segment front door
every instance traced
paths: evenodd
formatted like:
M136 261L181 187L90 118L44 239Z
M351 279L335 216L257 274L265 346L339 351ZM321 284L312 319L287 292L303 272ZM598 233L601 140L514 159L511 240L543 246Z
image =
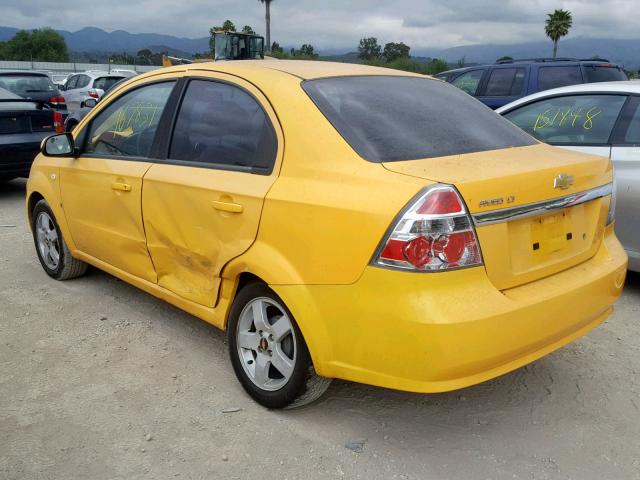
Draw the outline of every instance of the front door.
M184 298L209 307L215 306L223 267L229 261L246 251L255 240L265 197L276 177L282 153L282 136L275 115L264 97L254 86L235 77L202 73L206 78L189 79L164 160L154 164L145 175L142 199L147 245L158 276L158 284Z
M142 184L144 176L151 166L149 158L159 120L175 82L166 81L146 85L133 89L106 105L75 138L82 149L79 158L64 159L61 171L61 192L64 211L72 238L78 250L116 268L151 282L156 282L156 275L146 247L146 241L142 218Z

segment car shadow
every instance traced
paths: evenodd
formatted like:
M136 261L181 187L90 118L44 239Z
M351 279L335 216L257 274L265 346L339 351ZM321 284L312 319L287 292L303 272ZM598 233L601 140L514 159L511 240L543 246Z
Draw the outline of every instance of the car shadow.
M13 199L21 197L24 197L26 190L26 179L20 178L8 182L4 182L0 181L0 200L7 199Z

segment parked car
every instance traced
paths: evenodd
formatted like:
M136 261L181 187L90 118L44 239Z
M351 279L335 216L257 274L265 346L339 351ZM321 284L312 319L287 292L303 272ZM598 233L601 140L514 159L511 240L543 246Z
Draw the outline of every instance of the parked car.
M362 65L301 61L244 61L200 64L136 76L99 103L74 132L49 137L36 160L27 187L27 206L38 256L46 273L59 281L79 276L92 264L227 331L231 363L242 386L258 403L273 408L304 403L322 394L332 377L415 392L437 392L462 388L514 370L576 339L608 318L623 286L628 260L613 231L612 172L609 159L551 147L536 140L455 87L422 75Z
M127 77L126 75L96 71L89 71L72 75L67 81L65 87L65 97L70 110L74 111L80 108L81 103L88 98L100 99L106 89L107 90L115 83Z
M440 73L436 77L451 83L464 91L477 98L491 108L495 109L522 97L541 91L563 86L585 83L627 80L627 76L620 67L605 60L552 59L542 58L541 59L505 61L490 65L468 67Z
M640 272L640 81L626 81L569 86L546 91L517 100L496 111L538 139L549 144L577 151L605 156L612 160L617 184L616 231L629 257L629 269Z
M28 100L34 100L40 102L46 102L54 108L62 113L64 118L67 114L67 107L65 100L58 87L54 84L46 73L29 71L0 71L0 87Z
M65 131L71 132L79 123L97 104L100 99L97 99L92 97L84 100L80 103L80 108L69 114L64 121ZM102 98L117 86L127 80L129 78L124 78L107 87Z
M0 181L5 181L20 177L27 177L33 160L40 150L42 140L53 133L62 132L62 114L57 110L52 109L45 103L25 99L3 88L0 88Z

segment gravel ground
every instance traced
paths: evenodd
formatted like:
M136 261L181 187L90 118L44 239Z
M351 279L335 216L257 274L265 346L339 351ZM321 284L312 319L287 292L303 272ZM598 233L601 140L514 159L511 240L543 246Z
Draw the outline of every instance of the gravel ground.
M37 260L23 210L24 182L16 181L0 187L0 479L245 479L253 477L308 480L318 478L383 479L640 479L640 276L632 275L612 317L587 337L527 367L472 388L446 394L417 395L335 381L321 401L296 411L267 411L248 399L233 375L223 334L209 325L95 269L76 281L56 282L45 275Z

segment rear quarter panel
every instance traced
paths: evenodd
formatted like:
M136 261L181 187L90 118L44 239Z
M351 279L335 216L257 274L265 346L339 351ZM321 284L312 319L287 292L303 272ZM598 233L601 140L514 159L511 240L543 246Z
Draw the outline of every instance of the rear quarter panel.
M230 263L224 271L224 277L232 277L243 271L250 271L271 284L346 284L355 282L361 275L394 217L402 208L422 187L431 182L389 172L382 165L368 162L358 156L337 132L302 89L301 80L291 76L270 76L265 74L258 86L271 102L283 128L285 143L284 156L280 175L267 195L255 244L243 255Z

